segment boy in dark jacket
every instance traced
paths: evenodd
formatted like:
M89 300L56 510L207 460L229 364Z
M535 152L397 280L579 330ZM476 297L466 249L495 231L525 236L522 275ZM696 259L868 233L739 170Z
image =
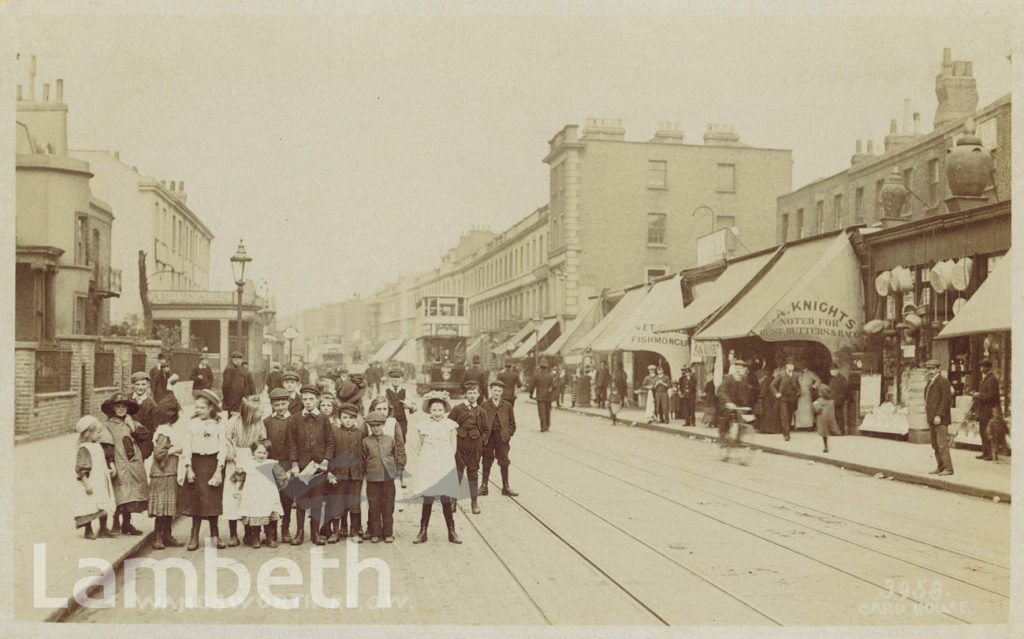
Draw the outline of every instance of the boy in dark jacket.
M300 545L304 539L304 525L306 508L311 509L311 538L314 544L323 546L325 542L319 534L321 522L315 521L315 514L320 512L319 506L323 504L324 488L329 462L334 456L334 442L326 416L317 408L320 392L316 386L307 385L300 390L303 406L301 413L291 415L293 435L288 457L292 463L291 475L297 476L312 463L318 465L312 477L306 476L309 488L296 496L297 518L296 535L292 541L292 545Z
M339 409L340 425L331 429L335 451L335 456L331 462L328 477L331 486L329 507L331 531L327 542L333 544L349 536L349 528L347 518L351 520L351 533L358 543L362 543L360 526L361 526L360 496L364 472L364 462L362 456L362 441L364 437L362 429L358 427L357 418L360 412L357 406L346 402Z
M398 446L394 438L383 434L383 425L387 417L383 412L375 411L365 417L372 434L362 440L362 456L365 466L369 507L369 521L368 526L371 543L378 543L382 538L385 543L393 543L393 516L395 505L395 480L400 474L406 463L404 448Z

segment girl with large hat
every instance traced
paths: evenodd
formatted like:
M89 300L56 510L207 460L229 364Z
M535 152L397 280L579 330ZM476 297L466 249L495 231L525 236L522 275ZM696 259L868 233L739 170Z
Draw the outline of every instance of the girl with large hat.
M219 418L222 403L219 397L213 390L201 389L195 395L195 414L189 424L179 465L178 483L182 488L180 495L180 508L183 515L192 517L192 528L187 550L194 551L199 547L199 529L204 518L208 523L210 532L218 548L222 549L226 546L219 536L218 519L223 509L223 481L227 445L224 430Z
M126 535L142 535L141 531L132 526L131 517L133 513L146 511L148 504L148 485L144 459L135 437L136 431L143 427L132 420L131 416L138 412L140 406L124 393L117 391L101 404L101 410L107 417L106 427L110 434L113 444L116 476L113 483L116 506L114 525L115 529Z

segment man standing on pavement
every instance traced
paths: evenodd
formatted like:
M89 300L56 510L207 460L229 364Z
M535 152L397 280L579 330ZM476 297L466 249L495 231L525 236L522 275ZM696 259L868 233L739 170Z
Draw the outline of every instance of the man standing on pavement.
M504 384L503 399L509 402L514 410L516 398L516 393L520 385L519 374L513 367L512 362L506 361L504 370L496 376Z
M925 363L928 380L924 391L925 401L925 410L931 436L931 444L935 453L937 468L929 473L943 476L954 475L949 446L948 426L951 422L951 412L952 396L950 382L939 371L939 362L932 358Z
M270 372L267 377L266 383L268 395L271 390L279 388L284 388L282 371L279 363L274 363Z
M665 372L663 367L659 365L656 369L654 391L655 405L657 416L660 422L664 424L669 424L669 389L672 385L672 380Z
M539 362L539 369L534 375L530 385L528 393L537 403L541 432L547 432L550 427L551 403L556 397L557 390L554 379L548 368L547 358L541 358Z
M1000 397L1000 384L998 378L993 374L991 360L986 358L981 360L979 364L981 379L977 391L971 393L975 403L975 410L977 414L982 443L982 454L976 458L988 461L993 461L993 443L990 438L988 426L993 416L995 409L999 407Z
M157 406L151 391L150 375L143 371L137 371L131 375L132 389L132 400L140 407L132 417L133 422L143 426L132 433L134 439L140 450L143 459L149 458L153 451L153 444L152 439L158 424Z
M248 362L243 360L241 364L241 369L243 373L243 378L245 383L244 388L244 396L248 397L256 395L256 390L253 375L249 367Z
M839 432L829 434L834 435L852 434L852 428L848 423L849 382L845 375L842 374L837 363L833 362L830 367L830 380L829 385L835 408L836 421Z
M682 368L682 373L678 385L678 389L680 393L682 418L687 426L695 426L696 379L689 366Z
M169 365L165 353L160 352L157 357L157 364L149 370L148 380L150 383L150 395L152 395L154 402L159 400L166 388L166 382L169 375Z
M198 365L191 370L190 378L193 383L192 392L212 388L214 376L212 370L209 366L207 355L203 354L200 358Z
M595 380L595 386L596 400L598 407L604 409L606 405L608 387L611 380L611 375L607 361L603 361L596 373Z
M488 377L488 373L481 368L479 355L473 355L472 360L472 366L464 371L462 383L464 387L466 382L471 381L477 382L479 388L486 388Z
M234 413L239 413L242 399L246 393L246 383L245 374L241 367L243 357L241 352L236 350L230 353L230 362L223 372L222 387L223 406L229 417Z
M515 418L510 404L502 399L504 387L500 379L490 383L488 400L481 405L484 422L483 429L487 434L483 450L483 470L479 494L486 496L489 490L488 485L491 466L496 458L501 472L503 486L502 495L513 497L519 495L509 487L508 476L510 441L516 430ZM550 410L550 400L548 406Z
M484 442L488 440L489 434L486 429L486 416L479 403L480 388L477 382L468 379L464 387L465 402L454 407L448 417L458 424L455 461L460 485L464 474L468 477L472 513L478 515L481 511L478 504L479 472Z
M787 359L784 370L775 378L771 384L770 389L778 401L780 426L785 440L790 441L790 430L795 414L800 392L799 382L795 371L795 367L792 359Z
M654 389L657 382L657 367L653 364L648 365L648 375L641 381L641 388L646 397L645 410L645 418L648 423L653 423L656 417L660 420L657 410L657 402L654 393Z

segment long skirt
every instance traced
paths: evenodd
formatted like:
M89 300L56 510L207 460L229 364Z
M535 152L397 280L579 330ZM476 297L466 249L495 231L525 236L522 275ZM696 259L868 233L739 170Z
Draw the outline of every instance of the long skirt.
M186 482L181 490L180 499L181 514L186 516L209 517L218 517L222 514L223 492L223 482L216 487L210 486L209 482L217 468L217 454L204 455L192 454L192 470L195 475L195 481L191 483Z
M177 516L179 487L174 475L152 477L149 486L149 493L148 512L150 517L167 516Z
M764 394L760 400L762 408L762 412L758 415L756 424L757 430L763 433L776 433L781 432L779 421L779 412L778 401L770 390Z

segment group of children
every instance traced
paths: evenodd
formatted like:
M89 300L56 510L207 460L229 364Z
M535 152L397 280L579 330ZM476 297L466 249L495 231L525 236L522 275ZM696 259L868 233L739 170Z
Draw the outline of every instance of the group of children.
M408 414L417 410L402 388L402 370L391 370L386 395L373 399L364 417L361 398L354 403L339 401L333 382L301 386L296 372L283 373L282 387L269 390L272 413L264 418L258 397L245 397L237 414L224 413L220 397L209 388L193 391L195 409L185 428L175 428L181 409L172 392L165 392L157 404L149 394L147 373L133 373L133 396L115 393L101 405L106 423L88 414L75 427L79 435L75 470L81 490L75 512L76 527L84 528L86 539L143 534L131 524L131 514L146 511L155 521L154 550L185 545L171 535L171 522L177 514L193 519L187 550L199 548L202 521L208 521L209 535L217 547L303 544L307 511L311 542L320 546L351 538L356 542L394 542L393 517L397 496L403 487ZM451 407L446 394L428 394L422 407L427 416L419 429L420 467L430 469L419 474L414 496L424 501L424 513L436 496L442 499L451 542L458 543L451 509L458 484L440 480L455 475L455 424L446 418ZM222 517L228 521L229 535L225 541L217 524ZM368 500L368 515L364 529L361 502ZM426 541L424 525L416 542ZM148 480L144 461L151 456ZM291 529L293 507L295 527Z

